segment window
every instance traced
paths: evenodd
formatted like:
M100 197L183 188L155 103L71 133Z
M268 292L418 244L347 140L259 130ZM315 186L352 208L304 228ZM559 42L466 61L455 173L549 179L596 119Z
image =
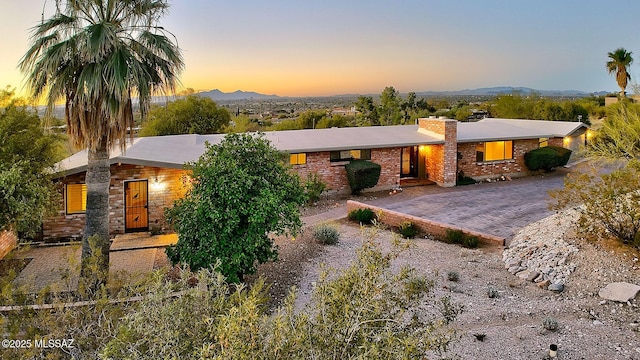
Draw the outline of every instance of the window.
M361 150L352 150L332 151L330 154L330 161L346 161L358 159L367 160L371 159L371 149L363 149Z
M513 141L496 141L494 142L478 143L476 150L476 161L479 162L495 161L513 159Z
M302 165L306 164L306 153L292 153L294 154L290 154L290 165Z
M86 199L87 193L86 184L66 184L66 213L69 214L84 213L86 210Z
M539 148L546 147L549 145L549 138L540 138L539 141Z

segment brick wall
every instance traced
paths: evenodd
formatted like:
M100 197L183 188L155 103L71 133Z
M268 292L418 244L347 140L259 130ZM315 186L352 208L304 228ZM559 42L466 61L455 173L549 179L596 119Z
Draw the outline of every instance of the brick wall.
M379 215L379 221L393 227L398 227L402 222L409 221L415 224L421 232L432 235L436 238L441 240L446 238L446 232L448 229L455 230L460 230L464 233L470 236L475 236L484 244L504 246L505 239L497 236L481 233L471 230L462 228L452 225L437 222L390 210L385 209L351 200L347 200L347 213L359 208L369 208Z
M330 192L337 193L349 193L350 189L346 175L346 171L344 167L349 161L335 162L330 162L330 152L316 152L307 154L306 158L307 162L303 165L294 165L293 168L299 175L304 182L309 174L316 173L320 176L321 180L327 185ZM364 190L367 191L387 190L397 185L400 179L400 160L401 148L371 149L371 161L381 165L381 175L377 186L371 189Z
M524 154L529 151L539 147L539 139L528 139L526 140L513 140L513 155L514 159L509 160L486 162L476 162L476 148L478 143L464 143L458 144L458 150L461 154L461 158L458 162L458 168L464 172L465 176L471 177L477 180L484 180L482 179L497 177L502 175L514 177L523 176L527 175L528 171L524 163Z
M172 204L173 200L183 196L186 189L183 179L187 172L183 170L131 165L111 165L111 179L109 199L110 203L110 235L125 233L124 204L124 180L148 180L148 204L149 228L166 229L167 225L164 216L164 209ZM43 237L46 242L72 239L77 241L82 238L85 219L85 214L65 214L64 184L73 184L84 183L85 172L62 178L60 182L61 199L58 212L43 222Z
M0 233L0 260L5 256L13 249L17 246L17 234L13 231L2 230Z

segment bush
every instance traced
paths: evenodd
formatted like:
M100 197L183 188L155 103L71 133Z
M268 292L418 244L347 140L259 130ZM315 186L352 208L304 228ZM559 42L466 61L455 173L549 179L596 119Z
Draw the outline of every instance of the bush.
M448 271L447 274L447 278L449 281L456 282L459 280L459 276L458 272L454 271Z
M403 237L408 239L413 238L417 235L419 231L417 227L416 227L414 223L407 221L402 223L401 223L398 229L398 231Z
M467 185L476 184L477 182L476 180L470 177L466 176L462 170L459 170L456 182L456 186L460 186Z
M561 210L574 207L579 213L578 227L579 235L587 239L596 241L602 239L613 238L626 244L634 245L640 248L640 216L640 161L631 161L623 168L618 169L608 174L603 174L597 169L593 169L589 172L571 172L565 177L563 189L551 191L550 195L555 201L550 207L555 210Z
M499 297L499 293L498 290L492 287L489 287L487 290L487 295L488 297L494 299L492 298L497 298Z
M545 330L552 331L556 331L558 328L558 323L556 319L547 317L549 318L547 318L543 319L543 327Z
M317 173L313 173L308 175L304 185L305 193L307 197L307 202L312 203L319 201L322 193L327 189L327 185L323 182Z
M525 164L529 170L534 171L540 170L549 171L558 166L563 166L567 164L571 155L571 150L560 147L552 146L547 146L527 152L524 156Z
M381 171L381 166L370 161L362 160L354 160L345 166L347 177L353 195L359 194L362 190L373 187L378 183Z
M456 244L462 244L464 243L465 235L463 231L459 230L447 229L446 232L446 242Z
M352 211L348 214L348 218L352 221L355 221L361 224L372 224L376 217L375 213L371 209L367 208L361 208Z
M464 242L463 245L468 248L475 248L478 246L479 242L479 241L478 237L474 236L467 236L464 238Z
M339 240L340 234L337 226L329 224L320 224L315 227L313 231L313 236L315 240L323 244L328 245L332 245L336 244Z

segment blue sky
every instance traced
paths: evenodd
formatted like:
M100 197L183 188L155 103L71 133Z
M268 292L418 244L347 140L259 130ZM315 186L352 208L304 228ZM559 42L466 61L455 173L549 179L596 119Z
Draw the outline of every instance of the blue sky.
M160 22L177 36L187 66L181 77L182 85L200 90L220 89L229 92L238 89L293 96L327 95L349 93L380 93L385 86L392 86L401 91L450 90L507 85L560 90L573 89L587 91L617 91L615 79L605 71L606 53L623 46L639 58L631 68L632 80L640 77L640 0L621 0L610 3L588 0L445 0L435 1L289 0L257 1L173 0L169 14ZM44 0L4 0L0 14L0 30L2 34L2 55L0 59L0 87L10 85L21 88L22 76L15 67L28 45L28 29L39 21Z

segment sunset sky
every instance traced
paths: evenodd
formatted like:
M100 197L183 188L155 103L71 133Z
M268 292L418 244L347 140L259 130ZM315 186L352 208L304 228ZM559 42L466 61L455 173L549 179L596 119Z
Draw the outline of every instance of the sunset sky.
M405 0L401 1L379 0L227 0L173 0L170 13L160 22L177 37L187 65L181 77L182 86L202 90L219 89L226 92L241 90L286 96L310 96L355 93L363 94L380 93L385 86L393 86L400 91L454 90L498 86L522 86L545 90L619 91L614 77L606 73L607 53L621 46L633 52L638 61L631 68L632 81L640 78L640 0L620 0L610 3L592 0ZM0 15L0 88L10 85L22 90L23 76L16 68L29 43L29 29L40 21L44 0L2 0Z

